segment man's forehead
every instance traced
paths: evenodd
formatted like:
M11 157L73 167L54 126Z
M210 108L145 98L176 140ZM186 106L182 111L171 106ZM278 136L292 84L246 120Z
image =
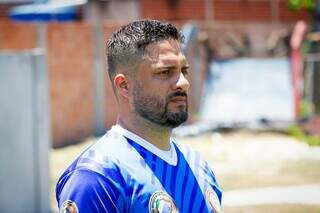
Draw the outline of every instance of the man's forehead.
M169 58L171 57L169 56L176 55L182 57L185 59L185 57L182 51L181 44L179 41L171 39L167 40L163 40L149 44L146 48L145 56L146 56L153 61L158 61L159 59L164 60L173 60Z

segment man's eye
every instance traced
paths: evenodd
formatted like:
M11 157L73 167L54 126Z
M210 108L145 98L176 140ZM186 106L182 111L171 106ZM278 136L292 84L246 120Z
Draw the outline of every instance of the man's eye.
M170 71L168 70L164 70L160 72L157 74L161 76L169 75Z
M189 72L188 68L184 68L186 69L182 69L182 72L184 76L188 76Z

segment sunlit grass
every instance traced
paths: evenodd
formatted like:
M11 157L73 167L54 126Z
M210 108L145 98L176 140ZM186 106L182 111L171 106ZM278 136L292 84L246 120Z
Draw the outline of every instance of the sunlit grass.
M303 141L312 146L320 146L320 137L309 135L303 132L301 128L297 125L292 125L288 127L287 131L289 135L291 135L299 140Z

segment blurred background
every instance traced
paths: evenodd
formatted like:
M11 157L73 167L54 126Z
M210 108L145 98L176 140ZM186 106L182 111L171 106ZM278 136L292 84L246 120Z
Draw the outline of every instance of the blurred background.
M186 37L183 49L191 65L190 118L186 124L174 130L175 137L199 151L212 167L224 192L223 201L223 212L320 212L320 42L320 0L0 0L0 120L1 147L0 152L0 212L58 212L54 190L57 179L77 155L93 143L115 123L117 111L116 102L106 70L106 42L112 32L130 21L147 18L151 18L169 21L177 25Z

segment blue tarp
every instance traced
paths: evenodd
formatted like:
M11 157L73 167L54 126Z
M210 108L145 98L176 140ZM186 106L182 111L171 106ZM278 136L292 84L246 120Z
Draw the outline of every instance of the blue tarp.
M294 112L294 102L290 66L290 62L288 58L241 58L235 59L216 61L212 62L205 84L200 112L200 120L192 125L181 126L173 130L175 134L181 136L194 136L203 133L213 131L220 129L245 128L256 129L275 129L279 130L286 129L289 124L293 123L295 119Z
M294 121L294 108L293 91L291 81L291 76L289 59L285 58L242 58L223 61L216 61L212 63L210 71L204 91L204 98L202 101L202 107L200 112L202 120L218 124L251 123L259 120L278 121Z
M75 19L77 14L76 6L84 5L88 0L72 0L67 1L57 0L47 2L43 3L37 3L20 6L14 7L10 12L10 18L15 21L38 21L42 22L57 21L70 21Z

